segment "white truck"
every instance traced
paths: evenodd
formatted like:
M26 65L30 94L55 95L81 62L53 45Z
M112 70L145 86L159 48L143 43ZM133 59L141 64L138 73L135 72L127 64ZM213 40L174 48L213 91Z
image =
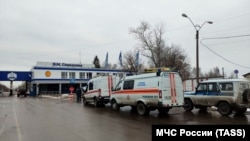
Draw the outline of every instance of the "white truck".
M100 106L104 106L105 104L109 103L110 99L109 100L112 90L112 88L117 84L120 79L118 76L108 75L104 76L100 76L93 78L88 81L87 86L84 86L83 89L84 94L83 92L82 100L84 105L92 104L96 107Z
M136 112L140 115L149 115L150 111L158 109L160 114L164 114L168 113L169 109L176 107L182 107L184 104L184 95L182 82L181 78L177 72L157 72L153 73L146 73L132 76L128 76L119 81L112 93L110 99L111 109L117 111L123 106L131 106L132 112Z

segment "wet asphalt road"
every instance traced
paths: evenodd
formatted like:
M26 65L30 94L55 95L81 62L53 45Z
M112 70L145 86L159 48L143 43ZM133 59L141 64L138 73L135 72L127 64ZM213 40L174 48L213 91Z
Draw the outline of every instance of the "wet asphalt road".
M135 113L130 113L130 107L124 107L119 111L112 111L109 106L96 108L92 106L84 106L81 104L77 103L71 98L60 98L56 99L50 98L33 98L29 97L25 98L24 97L18 98L15 96L11 97L0 97L0 141L151 141L151 124L166 124L189 125L210 124L208 125L221 124L239 124L250 125L250 110L244 115L231 115L227 117L221 116L216 110L212 109L205 113L199 112L197 109L192 112L186 112L181 108L174 108L170 110L168 115L164 116L159 116L157 111L152 111L149 116L139 116Z

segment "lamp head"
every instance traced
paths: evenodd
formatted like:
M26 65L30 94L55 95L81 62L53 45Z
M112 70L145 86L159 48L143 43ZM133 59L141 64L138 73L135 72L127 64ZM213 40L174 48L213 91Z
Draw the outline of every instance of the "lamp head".
M183 17L187 18L188 16L184 13L183 12L182 17Z
M207 23L212 24L214 23L211 21L207 21Z

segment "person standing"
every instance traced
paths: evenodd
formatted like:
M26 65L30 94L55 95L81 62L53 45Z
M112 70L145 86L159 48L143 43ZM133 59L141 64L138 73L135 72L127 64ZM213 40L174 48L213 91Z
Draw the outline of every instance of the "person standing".
M82 91L80 87L76 89L77 103L81 103L81 99Z

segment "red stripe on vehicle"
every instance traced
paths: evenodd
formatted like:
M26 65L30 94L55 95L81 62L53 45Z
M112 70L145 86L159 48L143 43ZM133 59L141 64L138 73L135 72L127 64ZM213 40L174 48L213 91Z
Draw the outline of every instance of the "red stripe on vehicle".
M97 89L100 90L98 92L98 96L101 97L101 89Z
M172 73L173 77L172 75L173 79L174 80L172 80L174 85L173 90L174 88L173 99L174 103L176 103L176 86L175 75L173 74Z
M111 91L112 83L112 77L110 76L108 76L108 89L109 97L111 95Z
M99 94L101 90L99 89L95 90L89 91L88 92L84 94L87 94L98 93Z
M172 73L170 73L169 77L170 75L170 87L171 91L170 89L171 93L171 99L172 103L176 103L176 88L175 75Z
M172 85L173 82L172 81L173 77L172 79L172 74L170 72L169 76L170 82L170 86L171 98L172 104L173 102L173 83Z
M111 94L154 94L158 95L159 93L159 89L139 89L135 90L125 90L115 91Z

